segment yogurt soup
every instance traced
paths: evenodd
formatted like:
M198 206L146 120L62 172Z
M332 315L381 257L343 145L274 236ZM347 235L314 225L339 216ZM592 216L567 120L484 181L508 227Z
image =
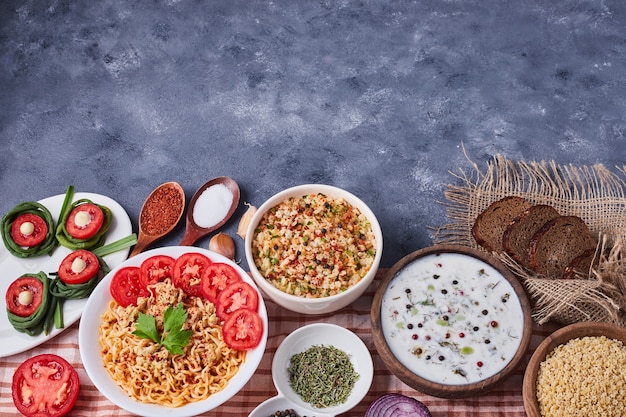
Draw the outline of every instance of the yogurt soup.
M410 371L427 380L448 385L461 385L474 383L489 378L503 369L513 358L522 340L524 317L522 307L512 285L492 266L474 257L456 253L443 253L424 256L412 262L399 271L391 281L382 298L381 311L381 326L386 342L398 360Z

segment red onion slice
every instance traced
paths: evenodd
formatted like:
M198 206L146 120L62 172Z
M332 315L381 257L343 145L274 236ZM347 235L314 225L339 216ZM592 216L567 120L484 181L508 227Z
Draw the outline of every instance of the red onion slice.
M400 394L393 393L389 394L386 394L376 399L369 407L364 417L432 417L432 415L427 407L421 402L413 398Z

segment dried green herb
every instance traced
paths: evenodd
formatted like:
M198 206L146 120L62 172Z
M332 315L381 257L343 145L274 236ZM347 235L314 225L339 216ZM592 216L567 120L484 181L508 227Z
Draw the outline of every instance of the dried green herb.
M294 355L290 359L290 365L288 369L290 378L290 385L294 390L306 402L320 408L335 406L346 402L359 375L354 369L349 357L345 352L332 346L314 345L305 351Z

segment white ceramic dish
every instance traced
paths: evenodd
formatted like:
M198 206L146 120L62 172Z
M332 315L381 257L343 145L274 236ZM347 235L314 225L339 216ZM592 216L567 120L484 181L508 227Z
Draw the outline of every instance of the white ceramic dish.
M306 184L287 189L273 196L261 205L251 220L246 233L245 246L246 259L253 278L259 287L272 301L289 310L304 314L324 314L334 312L349 305L361 296L374 279L378 270L383 248L383 238L381 229L376 217L369 207L361 200L347 191L333 186L317 184ZM252 239L254 231L265 212L289 198L318 192L326 195L345 199L348 203L357 208L367 217L371 225L376 241L376 255L371 269L359 282L342 293L328 297L316 298L305 298L285 293L270 284L256 268L252 251Z
M30 258L18 258L8 252L0 238L0 269L3 277L0 281L0 293L4 296L10 284L20 276L26 273L37 273L41 271L48 273L56 272L60 263L71 250L60 246L56 248L51 256L46 255ZM0 343L0 357L8 356L19 353L35 347L56 336L65 329L54 329L47 335L41 334L33 337L16 331L9 322L5 308L0 308L0 339L4 343ZM107 234L106 243L110 243L132 234L132 226L129 216L119 203L108 197L102 195L90 193L75 193L73 201L86 198L111 209L114 219ZM63 305L64 320L65 328L69 327L80 318L87 300L83 299L80 300L66 300ZM50 212L56 224L65 198L65 194L47 198L40 201ZM103 257L111 269L128 258L129 248Z
M349 330L337 325L325 323L316 323L305 326L294 331L285 338L276 351L272 364L272 376L278 395L265 401L253 410L249 417L263 417L279 410L292 409L302 415L321 417L331 417L347 412L358 404L365 396L369 390L373 379L373 364L371 356L366 346L358 336ZM291 357L295 354L303 352L315 345L322 345L333 346L343 351L349 355L355 371L360 375L345 403L337 406L325 408L316 408L302 400L296 392L290 386L288 369Z
M315 412L315 414L311 414L312 410L294 404L286 398L282 396L275 396L265 401L255 408L249 415L249 417L267 417L278 411L292 410L300 416L309 416L314 415L315 417L332 417L332 416Z
M84 309L83 315L79 329L79 346L81 357L85 370L97 389L112 402L123 409L134 414L142 416L155 416L181 417L197 415L208 411L224 403L237 393L245 385L255 372L263 356L267 340L268 328L267 310L260 294L258 311L263 321L264 327L262 341L257 347L248 351L245 362L223 391L213 394L208 399L176 408L172 408L142 403L128 396L111 378L104 367L98 340L98 335L101 316L112 299L109 289L112 276L121 268L127 266L139 266L146 259L154 255L168 255L175 258L187 252L195 252L204 254L215 262L227 263L235 268L245 281L249 283L256 289L256 285L243 269L225 257L211 251L195 247L183 246L174 246L149 250L133 257L112 270L103 280L89 299Z

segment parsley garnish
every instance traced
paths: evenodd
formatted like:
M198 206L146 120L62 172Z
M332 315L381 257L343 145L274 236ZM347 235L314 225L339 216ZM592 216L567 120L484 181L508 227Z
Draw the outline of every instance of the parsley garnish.
M138 318L136 324L136 330L132 333L141 339L149 339L159 344L159 347L164 346L172 354L183 354L182 347L187 345L193 332L190 330L183 330L182 327L188 316L187 312L184 308L181 302L174 309L169 305L163 314L163 332L160 336L156 324L156 320L154 316L139 312Z

